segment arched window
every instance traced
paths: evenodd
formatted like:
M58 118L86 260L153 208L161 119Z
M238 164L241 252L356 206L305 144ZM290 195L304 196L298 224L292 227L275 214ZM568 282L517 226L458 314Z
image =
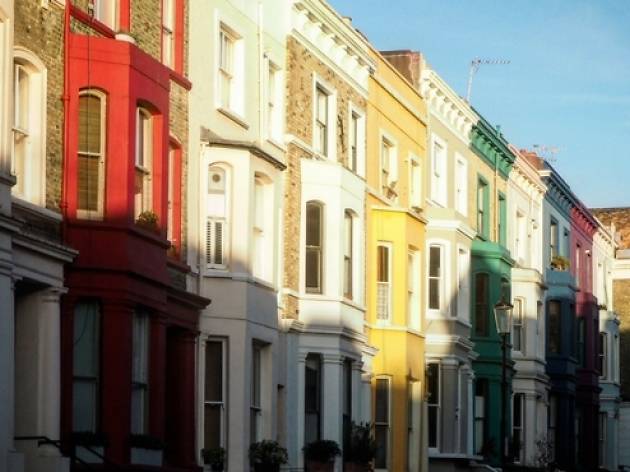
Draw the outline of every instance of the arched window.
M14 66L13 147L13 166L12 170L18 181L12 190L17 196L35 204L44 205L45 201L45 145L46 95L46 70L44 65L35 55L21 48L16 48L14 55L15 59Z
M306 247L305 270L305 287L307 292L312 293L322 293L322 273L323 239L323 205L318 202L311 201L306 203Z
M207 183L205 239L206 243L206 263L207 269L226 269L228 264L227 255L227 201L226 197L227 191L227 180L228 176L225 169L217 165L211 165L208 169L208 179Z
M136 128L136 144L135 167L134 196L134 217L137 219L141 213L148 212L153 210L152 199L152 180L153 158L153 121L151 113L140 107L137 109Z
M103 217L106 147L105 119L106 107L106 101L105 96L102 92L94 90L81 91L79 98L78 145L77 205L77 217L82 218L95 217L99 218Z

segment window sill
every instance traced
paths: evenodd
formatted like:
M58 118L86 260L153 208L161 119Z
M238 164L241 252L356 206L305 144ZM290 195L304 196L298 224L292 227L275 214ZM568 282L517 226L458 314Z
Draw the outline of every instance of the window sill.
M249 129L249 125L240 115L233 111L224 108L219 106L217 107L217 111L225 116L243 128L247 130Z
M268 143L275 147L279 150L283 152L286 152L287 150L285 146L279 141L273 138L269 137L268 136L267 141Z

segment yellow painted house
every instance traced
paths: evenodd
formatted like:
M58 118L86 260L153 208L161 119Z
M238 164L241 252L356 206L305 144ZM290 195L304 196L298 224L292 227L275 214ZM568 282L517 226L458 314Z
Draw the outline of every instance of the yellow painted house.
M424 409L425 372L424 303L424 274L425 220L422 215L424 202L423 175L426 164L426 108L419 94L406 79L391 66L378 52L373 50L372 55L377 68L370 78L367 112L367 237L366 242L367 262L366 273L368 342L379 350L373 361L373 418L378 449L375 464L376 470L401 471L426 471L427 467Z

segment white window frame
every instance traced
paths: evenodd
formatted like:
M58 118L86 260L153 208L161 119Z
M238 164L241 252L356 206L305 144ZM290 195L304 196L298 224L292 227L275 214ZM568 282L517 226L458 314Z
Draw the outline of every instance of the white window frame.
M162 63L174 70L175 62L175 39L176 17L177 14L176 9L177 0L162 0Z
M512 339L513 352L517 352L525 354L526 350L525 341L526 343L526 300L521 297L515 297L513 302L514 308L513 314L511 339ZM517 336L517 330L518 328L519 343L519 347L517 350L515 340ZM520 322L517 321L520 314Z
M45 206L46 168L47 76L47 70L45 64L32 52L24 48L16 46L13 54L14 60L12 69L14 81L13 97L14 105L14 114L11 120L13 133L12 144L12 172L17 178L16 184L12 189L12 193L19 198L23 199L40 206ZM25 129L16 122L16 115L19 109L16 85L19 70L25 74L27 93L25 106L27 110ZM15 144L20 135L23 142L23 152L22 161L18 163L17 154Z
M410 153L408 158L409 162L409 207L420 209L422 205L422 170L420 158L414 154Z
M354 104L351 101L348 106L348 143L347 147L348 151L348 169L360 176L365 176L365 161L366 149L365 145L366 139L366 126L365 111L359 108ZM353 142L353 136L356 142L356 168L353 168L352 162L353 158L352 154ZM353 119L356 117L357 126L356 133L353 127Z
M412 247L408 247L407 297L407 322L410 328L419 331L421 330L420 295L420 251Z
M431 140L431 147L430 151L431 157L431 174L430 181L431 185L430 190L431 200L436 204L445 207L447 206L447 191L448 181L447 168L448 150L447 143L437 135L433 134ZM442 152L439 156L436 152L436 145L442 149Z
M429 452L438 453L441 446L441 404L442 382L441 364L439 360L432 360L427 362L426 368L428 373L428 371L431 365L437 365L437 373L438 377L437 382L437 401L433 401L427 396L427 445ZM428 444L430 434L429 431L430 426L429 421L429 411L432 407L436 409L436 443L434 447ZM429 387L429 381L427 381L427 390Z
M251 444L260 440L262 432L262 400L263 352L263 346L257 341L253 339L252 346L250 397L250 438Z
M343 247L342 286L342 291L343 297L349 300L353 300L355 296L355 278L356 273L355 266L356 256L355 243L357 235L356 214L350 209L345 209L343 217L344 224L343 227Z
M337 160L336 119L337 111L337 91L325 81L314 74L313 78L312 95L312 124L313 128L312 135L312 147L316 154L324 159L328 159L333 161ZM317 139L319 134L315 132L318 125L318 89L326 96L326 124L324 149L320 149L320 144Z
M222 163L212 162L207 167L207 174L205 186L206 194L206 211L203 217L201 227L203 244L206 273L212 275L213 271L226 271L229 266L230 257L229 253L231 232L230 221L231 168ZM221 172L223 177L223 191L210 190L208 182L211 173L217 170ZM216 225L220 225L222 229L221 248L222 259L220 263L216 260ZM218 208L210 209L212 201L218 195L217 202L222 195L222 208Z
M387 428L387 441L386 468L375 468L375 472L383 471L384 472L388 471L391 464L392 428L392 378L389 376L380 375L375 377L375 383L380 380L385 380L387 383L387 423L377 421L375 416L374 428L383 427ZM376 402L376 386L375 388L375 404Z
M244 123L243 118L245 114L245 87L244 83L245 65L245 60L244 41L243 37L239 32L229 25L219 20L217 28L216 61L216 105L217 109L226 112L229 118L237 117L239 124ZM223 61L222 49L223 45L223 37L231 47L225 63ZM226 96L223 95L223 88L226 83L229 89Z
M471 285L471 263L470 250L462 245L458 245L457 250L457 312L455 315L462 321L468 325L470 325L470 307Z
M599 377L603 380L607 380L609 368L608 367L609 352L608 348L609 344L609 336L607 332L601 331L600 330L598 338L598 367L600 362L602 367Z
M514 251L516 258L517 262L523 264L525 261L526 255L525 251L527 235L526 234L526 224L527 220L525 212L524 212L517 208L516 213L516 220L514 235Z
M79 92L79 97L89 95L99 98L101 107L100 116L101 137L100 138L101 146L99 164L98 188L97 207L97 211L77 209L77 218L84 219L102 219L104 214L105 199L106 199L105 190L107 155L107 132L106 128L107 124L107 120L106 116L107 110L107 96L99 90L95 89L86 89ZM80 153L77 147L77 160ZM87 152L82 154L91 155ZM79 134L80 130L76 132Z
M398 182L399 178L398 159L398 141L390 134L380 129L379 146L379 191L384 197L396 201L398 197ZM384 155L384 149L387 149L387 156Z
M521 440L521 444L519 446L519 454L518 458L514 457L514 462L518 464L522 463L524 458L525 440L524 442L525 427L526 397L524 393L520 392L514 392L512 396L512 422L511 420L512 428L512 434L511 436L513 440L515 437L514 431L518 431L520 432L519 436ZM519 426L515 426L514 422L515 402L517 395L520 396L520 417L521 423Z
M304 289L305 293L317 295L321 295L325 293L325 279L326 257L326 217L328 208L326 204L319 200L312 199L305 202L304 211L304 238L303 242L304 246ZM312 204L318 206L320 210L320 235L319 246L311 245L307 245L308 231L308 221L307 208L308 204ZM319 287L307 287L307 255L308 249L317 249L319 256L318 260L319 268L318 280L319 282Z
M153 179L154 141L154 117L145 107L138 107L136 111L136 138L135 161L135 172L133 176L142 175L142 193L140 198L134 194L134 218L138 218L141 213L153 211L153 191L152 193Z
M392 322L393 290L393 281L392 279L394 272L392 267L393 263L393 244L388 241L378 241L376 247L376 309L376 319L378 324L389 324ZM387 281L378 281L379 275L379 247L387 248L387 261L388 265L387 270ZM380 301L381 297L381 292L386 292L386 304ZM381 307L386 308L387 313L382 312Z
M283 73L281 67L268 58L267 62L265 95L266 121L267 139L274 143L278 143L282 142L283 126L282 114L283 110Z
M455 204L455 208L461 215L466 216L468 215L468 162L462 155L456 152L455 155L455 193L454 198Z
M450 249L450 244L448 241L431 239L426 242L426 306L428 318L437 318L449 315L450 308L446 303L446 298L447 294L446 287L449 287ZM440 248L440 276L430 276L430 269L431 247L436 247ZM430 280L438 279L439 301L439 308L430 308Z
M211 338L205 339L204 346L204 368L203 377L204 381L202 385L204 386L201 392L203 408L201 413L202 423L205 416L204 411L206 407L219 407L220 413L220 424L219 441L221 447L226 448L227 440L227 435L228 399L227 395L228 389L228 377L227 373L228 351L228 346L226 338ZM208 367L206 364L206 349L208 343L219 343L221 346L221 371L222 389L220 401L206 399L205 384L205 378L208 372ZM201 434L204 434L205 428L205 424L201 428ZM205 444L206 438L204 437L200 444Z
M119 4L119 0L93 0L94 4L94 10L93 14L95 19L104 24L112 30L117 31L119 26L119 12L120 8Z

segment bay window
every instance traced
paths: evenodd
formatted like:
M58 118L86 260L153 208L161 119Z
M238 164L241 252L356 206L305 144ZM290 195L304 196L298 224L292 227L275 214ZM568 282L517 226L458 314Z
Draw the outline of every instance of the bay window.
M99 302L91 301L85 301L77 304L74 311L73 332L73 392L72 396L73 420L73 432L95 432L99 429L100 397L100 322L101 316Z
M514 393L512 400L512 442L513 444L512 449L514 463L521 463L524 456L522 448L523 438L524 440L523 428L524 428L523 424L525 417L525 408L524 393Z
M152 211L152 179L153 157L153 123L152 116L145 108L138 108L136 115L136 142L134 192L134 216L136 220L142 213Z
M486 445L487 435L487 426L486 426L488 387L487 379L477 379L475 383L474 420L474 435L475 453L481 455L484 451Z
M306 240L305 257L305 287L307 292L312 293L322 293L322 277L323 247L323 204L311 201L306 203Z
M344 213L344 256L343 277L344 283L343 289L344 297L351 300L353 296L353 256L354 228L353 230L354 219L351 211L347 209Z
M429 248L429 260L428 281L429 285L428 290L428 306L430 310L440 310L442 306L444 280L443 273L443 262L442 258L443 254L443 246L431 244Z
M598 352L598 369L600 377L605 379L607 376L607 370L608 363L607 359L608 349L608 334L603 332L599 333Z
M92 90L81 91L79 98L78 141L77 216L81 218L93 217L102 218L105 198L104 193L106 153L106 141L105 124L106 102L105 97L100 91Z
M440 364L435 362L427 364L427 396L428 418L428 448L440 449L440 419L441 389Z
M250 443L258 442L260 435L262 411L261 402L261 355L262 347L255 342L252 344L252 364L251 377L250 400Z
M391 246L386 243L379 243L377 247L377 320L382 321L390 321L391 313L391 296L392 288L391 279L392 275L391 262Z
M374 463L376 469L387 469L389 465L390 433L391 392L391 380L388 376L375 379L375 410L374 423L376 447L376 451Z
M474 321L474 334L477 336L488 336L489 299L489 276L485 273L477 273L474 278L475 288Z
M408 253L407 270L407 322L412 329L420 330L421 326L421 319L419 293L420 273L420 264L418 251L410 248Z
M149 408L148 394L149 390L149 346L150 318L146 312L138 310L133 313L132 376L131 417L131 434L148 434Z
M520 298L516 298L514 301L513 317L512 328L512 346L513 350L519 352L523 351L524 345L524 324L525 320L524 311L524 300Z
M321 438L321 411L322 393L321 356L314 354L308 354L305 361L305 421L304 444L308 444Z
M226 345L224 341L220 340L207 340L205 347L205 373L203 423L204 427L203 446L206 449L215 449L219 447L225 447L226 415L226 367L225 363L226 359Z
M552 300L548 302L548 318L547 322L548 330L548 352L556 354L561 352L561 305L559 301Z
M205 256L207 269L226 269L228 262L227 246L228 236L227 232L228 224L227 193L228 172L223 168L216 165L211 165L208 169L207 191L206 202L207 214L205 228Z

